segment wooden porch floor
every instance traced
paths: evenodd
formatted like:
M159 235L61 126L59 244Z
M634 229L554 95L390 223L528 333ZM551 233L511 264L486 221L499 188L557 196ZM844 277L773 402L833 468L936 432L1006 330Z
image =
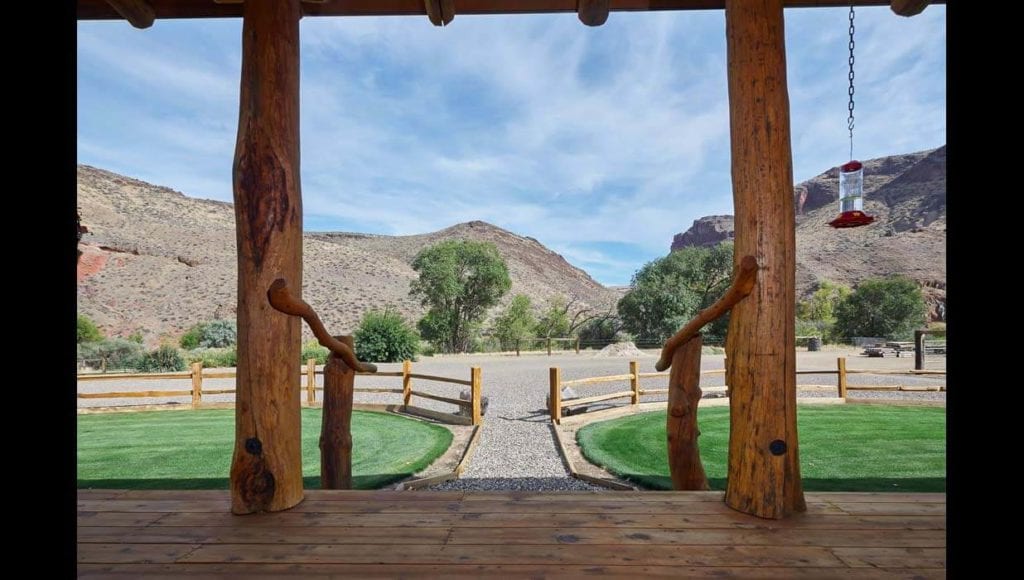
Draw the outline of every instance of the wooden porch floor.
M285 513L231 516L227 491L80 491L78 495L78 577L114 577L243 576L247 578L274 578L291 575L314 577L557 577L595 575L635 578L640 576L742 578L945 578L946 494L807 493L808 513L780 522L745 516L724 507L721 492L624 492L590 493L329 491L308 490L305 502Z

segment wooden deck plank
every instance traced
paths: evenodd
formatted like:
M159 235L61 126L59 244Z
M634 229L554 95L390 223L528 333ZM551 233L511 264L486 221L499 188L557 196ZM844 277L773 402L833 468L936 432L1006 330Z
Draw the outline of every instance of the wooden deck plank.
M664 502L723 501L724 493L720 491L691 492L681 493L669 491L561 491L540 493L521 491L465 492L459 491L327 490L311 489L305 491L306 497L305 502L339 501L516 501L548 503L553 502L603 501L609 499L616 501ZM80 489L78 493L78 499L195 500L218 501L230 502L229 492L225 490L98 490ZM835 502L855 503L946 503L946 495L941 493L870 492L807 492L806 499L808 504Z
M125 543L289 544L478 545L512 544L533 545L579 544L584 545L724 545L852 547L921 547L940 548L945 545L945 532L941 530L890 530L883 535L876 530L822 530L810 535L803 529L771 529L749 530L693 528L689 529L631 528L520 528L498 527L476 528L424 527L378 527L356 528L342 526L261 528L174 526L91 526L78 529L78 543Z
M945 578L946 494L808 493L808 512L783 520L764 520L730 510L723 504L721 492L613 492L536 494L524 492L418 492L309 490L303 504L285 512L236 516L229 513L229 497L225 490L183 491L81 490L78 495L78 552L80 577L222 577L273 578L296 575L308 578L365 577L547 577L552 576L794 578Z
M581 545L526 545L445 546L407 545L400 549L384 550L378 545L330 545L326 544L304 545L259 545L259 549L237 544L203 544L178 559L183 562L223 562L228 557L250 563L342 563L365 564L382 563L407 564L457 564L614 565L741 566L752 565L796 567L846 567L845 563L833 554L830 549L818 547L768 546L716 546L626 545L610 550L605 546ZM80 547L80 557L89 561L91 546L106 546L102 544L85 544ZM128 545L142 552L149 545Z
M884 548L880 547L870 548L837 548L833 550L834 554L850 567L889 568L913 568L917 567L930 568L944 568L946 564L946 548Z
M882 516L823 515L776 521L755 518L738 513L640 516L625 514L452 514L448 513L430 514L309 514L289 513L237 516L227 513L155 513L83 512L79 514L78 526L187 526L261 528L288 527L391 527L408 526L468 528L505 527L569 528L641 527L667 529L766 529L849 530L898 530L903 529L946 530L945 516Z
M672 578L804 579L825 580L938 580L947 577L942 569L901 569L805 568L750 566L734 567L626 566L588 565L580 566L506 565L440 565L346 564L206 564L185 563L181 564L132 564L120 565L98 564L79 564L78 578L129 578L144 577L148 580L160 580L183 577L221 579L227 574L243 576L248 580L266 580L297 575L312 580L325 580L329 578L451 578L523 578L595 576L633 580L639 577Z

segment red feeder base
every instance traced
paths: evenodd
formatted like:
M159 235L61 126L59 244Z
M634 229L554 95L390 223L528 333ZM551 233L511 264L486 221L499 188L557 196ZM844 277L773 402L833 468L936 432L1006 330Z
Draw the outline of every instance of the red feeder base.
M866 214L861 211L854 210L841 213L840 216L828 223L835 228L844 228L857 227L867 225L873 222L875 218Z

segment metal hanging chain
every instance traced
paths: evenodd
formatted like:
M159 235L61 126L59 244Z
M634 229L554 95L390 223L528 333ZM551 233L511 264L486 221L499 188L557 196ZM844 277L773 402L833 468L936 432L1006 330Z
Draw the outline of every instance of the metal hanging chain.
M848 57L849 69L848 75L849 83L848 94L849 98L848 105L848 126L850 146L850 160L853 160L853 140L854 118L854 109L855 105L854 98L854 80L855 76L854 69L854 64L855 60L854 53L855 44L854 37L855 30L854 21L855 15L853 1L851 0L849 15L849 59Z

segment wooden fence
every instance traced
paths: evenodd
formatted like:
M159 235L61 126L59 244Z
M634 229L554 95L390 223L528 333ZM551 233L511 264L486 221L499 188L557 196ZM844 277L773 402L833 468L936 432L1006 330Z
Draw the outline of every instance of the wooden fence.
M469 379L462 379L414 373L411 361L405 360L401 371L381 371L373 373L357 372L356 376L381 377L402 377L401 388L367 387L354 387L355 392L401 394L401 410L450 423L478 425L482 422L481 398L482 380L480 367L471 367ZM191 397L193 408L201 408L203 395L234 394L236 389L203 389L203 379L215 379L236 378L236 371L216 371L204 370L201 362L192 363L190 371L135 374L79 374L76 379L81 382L120 380L151 380L188 379L192 382L190 390L136 391L117 391L97 393L78 393L78 399ZM466 400L440 396L412 388L414 379L470 386L470 400ZM305 379L300 388L305 394L306 405L317 405L317 391L323 391L322 387L316 385L316 375L323 375L323 368L317 368L316 359L310 358L300 372ZM455 405L466 411L464 416L420 408L409 404L413 396Z
M561 368L551 367L549 371L549 392L548 411L555 424L560 424L562 416L566 409L601 402L629 398L631 406L640 405L640 396L668 394L669 388L646 389L641 387L640 379L661 378L668 379L670 372L657 372L641 373L638 369L638 361L629 361L629 373L623 374L583 378L564 381L561 377ZM846 378L851 374L892 375L946 375L945 370L850 370L846 368L846 357L838 357L836 370L817 370L797 371L796 375L811 375L834 374L838 377L836 386L838 397L845 399L849 390L902 391L945 391L947 387L940 385L917 386L897 385L849 385ZM561 394L562 388L570 386L577 387L618 381L629 381L629 390L618 391L599 395L562 400ZM701 375L725 374L725 369L701 370ZM721 391L728 393L728 386L702 388L704 392ZM804 388L818 385L797 385ZM587 411L576 411L574 415L582 414Z
M565 351L573 347L577 355L580 351L580 338L578 337L537 337L516 339L515 346L516 356L521 356L521 347L523 342L528 344L536 342L542 342L546 344L547 355L552 356L552 342L560 343L562 342L566 343Z

